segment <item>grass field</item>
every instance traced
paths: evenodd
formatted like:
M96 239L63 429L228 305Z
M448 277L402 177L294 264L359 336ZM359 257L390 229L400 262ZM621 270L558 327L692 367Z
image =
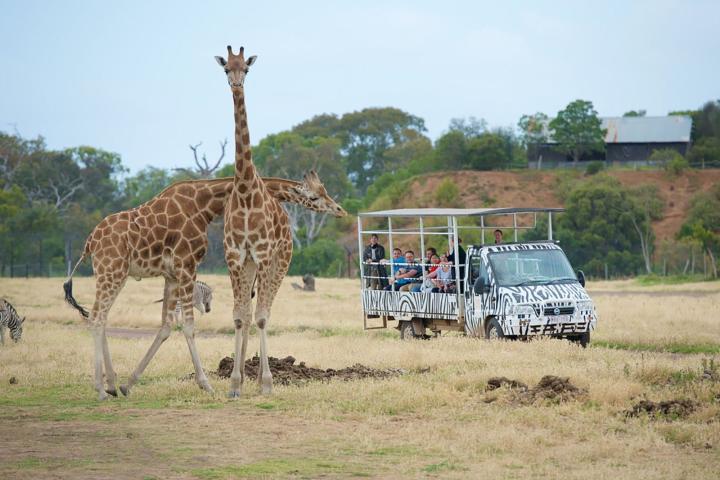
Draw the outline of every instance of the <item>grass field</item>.
M357 281L317 279L318 293L295 292L287 279L275 303L269 329L269 354L278 357L290 355L314 367L337 368L359 363L374 367L401 367L409 373L393 379L277 386L272 396L263 396L251 381L239 402L225 399L230 381L209 377L218 394L209 397L184 377L193 370L182 333L174 331L129 397L97 403L91 385L93 341L74 311L63 304L60 279L0 279L0 293L28 317L22 342L0 348L0 478L351 478L355 477L414 478L716 478L720 467L720 373L708 375L710 359L720 365L720 283L643 286L631 281L599 283L588 286L601 316L590 348L584 350L565 341L487 342L451 335L428 341L400 342L396 330L363 332ZM232 353L232 300L227 277L202 277L216 289L212 312L196 319L199 350L206 370L214 370L221 358ZM109 326L154 329L159 327L161 280L129 281L111 313ZM546 374L565 376L586 393L567 401L520 402L516 393L506 387L487 393L484 388L490 376L504 376L534 385ZM127 377L151 343L153 337L111 338L110 347L121 380ZM688 415L626 417L625 412L640 400L690 399L698 406ZM76 279L74 291L80 304L91 305L94 291L92 279ZM258 347L257 337L251 337L251 353Z

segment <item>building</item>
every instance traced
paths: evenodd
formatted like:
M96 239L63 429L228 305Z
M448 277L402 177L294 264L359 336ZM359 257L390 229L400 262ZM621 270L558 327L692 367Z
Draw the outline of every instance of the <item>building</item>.
M605 152L594 152L583 156L581 160L602 160L610 163L639 162L647 162L653 151L668 148L673 149L684 155L689 151L692 123L690 116L657 116L655 117L601 117L602 128L606 130L605 139ZM547 165L568 162L572 162L572 157L556 151L556 144L549 134L548 141L540 146L537 151L537 158L531 158L530 166L537 168L539 163L543 163Z

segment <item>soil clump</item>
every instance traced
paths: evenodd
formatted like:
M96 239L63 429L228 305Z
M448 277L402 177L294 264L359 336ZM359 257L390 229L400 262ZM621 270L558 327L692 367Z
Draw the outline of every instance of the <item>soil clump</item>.
M290 355L281 359L273 357L268 357L270 369L275 383L284 385L304 383L310 381L327 381L331 379L352 380L367 378L386 378L398 376L407 373L402 369L375 369L358 363L342 369L322 369L309 367L303 362L296 363L296 359ZM234 359L230 357L225 357L219 363L217 375L223 378L229 378L234 367ZM256 378L259 370L260 360L257 355L245 361L245 374L247 378Z
M626 416L633 417L637 417L644 413L652 417L680 418L685 417L694 411L698 405L691 400L685 399L674 399L665 401L655 402L648 400L643 400L634 405L631 410L626 411Z
M587 395L587 391L572 384L569 377L560 377L552 375L544 375L535 387L529 388L525 383L503 377L493 377L488 380L486 388L487 391L495 390L504 386L511 390L511 402L526 405L538 402L550 402L554 403L580 399Z

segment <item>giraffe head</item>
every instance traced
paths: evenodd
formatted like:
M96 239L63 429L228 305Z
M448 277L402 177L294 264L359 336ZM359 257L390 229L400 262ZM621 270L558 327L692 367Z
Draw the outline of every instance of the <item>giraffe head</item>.
M296 192L301 198L297 201L307 208L312 210L331 214L337 217L343 217L347 215L346 211L330 197L318 175L315 170L311 170L305 174L301 185L295 188Z
M220 56L215 56L215 58L218 63L224 70L227 76L228 82L233 90L243 88L244 81L250 67L255 61L257 57L256 56L252 56L245 60L244 55L244 47L240 47L239 54L235 55L232 51L232 47L228 45L227 48L228 52L228 56L227 60Z

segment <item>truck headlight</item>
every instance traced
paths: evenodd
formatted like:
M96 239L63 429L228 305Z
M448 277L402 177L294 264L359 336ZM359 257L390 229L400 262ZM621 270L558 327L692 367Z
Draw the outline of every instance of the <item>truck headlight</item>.
M578 301L576 305L577 310L584 312L587 311L591 311L591 313L594 309L594 305L592 301L590 300L581 300L583 301Z
M522 315L529 318L535 316L535 311L531 305L515 304L510 309L510 315Z

